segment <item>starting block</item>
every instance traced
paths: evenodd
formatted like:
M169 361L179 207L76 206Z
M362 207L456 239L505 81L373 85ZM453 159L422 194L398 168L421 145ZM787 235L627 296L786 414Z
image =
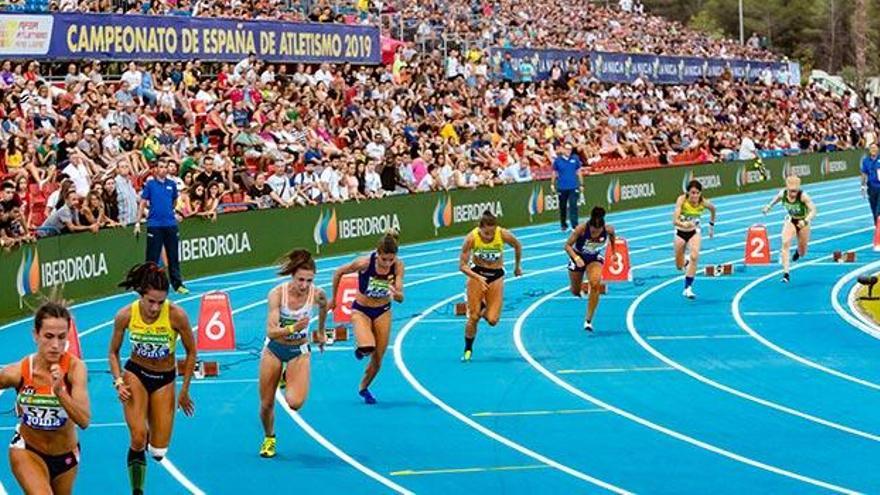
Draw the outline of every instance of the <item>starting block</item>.
M847 252L839 251L834 251L833 256L833 261L840 263L852 263L856 261L856 253L853 251L845 251Z
M209 377L217 377L220 373L219 365L217 361L196 361L193 376L197 379L201 379ZM183 375L185 370L185 360L177 360L177 371L178 375Z
M330 345L336 341L347 341L349 338L348 328L343 325L338 325L334 328L326 329L326 344ZM319 342L318 331L312 331L311 338L312 343L316 344Z
M727 263L728 264L712 265L705 267L705 275L713 277L722 276L732 275L734 272L734 268L733 264Z
M589 294L590 292L590 284L588 283L583 283L581 286L581 290L583 294ZM599 294L603 295L607 293L607 285L605 284L601 284L600 282L599 289Z
M457 316L466 316L467 314L467 304L463 302L461 303L456 303L454 309L454 315Z

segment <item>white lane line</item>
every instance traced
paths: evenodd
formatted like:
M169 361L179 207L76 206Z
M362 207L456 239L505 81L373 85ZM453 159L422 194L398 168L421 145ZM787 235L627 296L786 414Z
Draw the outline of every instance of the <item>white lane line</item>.
M635 323L635 314L641 303L654 293L679 281L682 277L675 277L657 285L641 294L629 307L626 313L626 320L627 328L631 336L637 344L656 358L666 364L702 383L732 395L790 415L850 434L874 441L880 441L880 435L878 435L854 428L820 417L753 395L723 384L705 376L685 366L662 353L648 343L637 330ZM850 237L851 233L846 233L822 238L813 242L813 244L822 244L846 237ZM734 299L735 303L749 288L755 286L750 284L741 290ZM809 261L798 265L800 267L809 266Z
M822 315L835 314L835 312L831 310L821 310L817 311L746 311L742 313L745 316L769 317L775 316L790 316L813 315Z
M630 367L628 368L604 368L582 369L566 369L558 370L557 373L561 375L582 374L595 374L618 373L643 372L655 372L672 371L674 368L666 367Z
M750 339L751 337L745 334L719 334L717 335L659 335L646 337L647 340L666 341L677 341L700 340L725 339Z
M327 450L362 473L394 491L401 494L411 495L414 493L409 490L385 477L364 465L337 447L317 431L299 414L288 406L286 399L280 391L276 391L275 398L284 410L306 433Z
M840 292L844 285L848 284L862 274L872 275L878 269L880 269L880 261L875 261L852 271L841 277L833 287L830 295L833 308L841 318L852 326L875 338L880 339L880 329L874 324L858 317L859 312L854 309L853 292L855 289L849 293L847 300L848 306L852 313L846 311L839 302Z
M417 392L444 411L468 426L488 437L539 462L547 465L586 482L619 494L630 494L627 490L598 479L561 463L528 448L482 425L443 401L428 390L414 377L406 365L402 352L403 342L409 332L426 315L461 297L457 294L440 301L431 306L420 314L409 320L398 333L395 342L394 356L395 364L403 376ZM531 275L562 270L558 267L552 269L530 272L514 280L520 280Z
M193 495L205 495L205 492L203 491L193 483L172 463L168 457L165 457L158 463L164 468L182 485Z
M880 384L851 375L825 366L790 351L770 341L756 331L746 323L741 313L741 300L747 292L768 279L779 276L782 270L778 270L762 277L756 279L737 292L732 301L731 308L734 319L739 327L763 345L780 354L799 363L822 372L850 382L876 390L880 390ZM850 237L854 234L874 230L870 227L824 239L831 240L838 238ZM791 267L792 270L811 265L809 261ZM871 243L854 249L858 251L872 248Z
M515 345L522 357L535 369L555 384L573 395L597 406L608 410L629 420L676 439L739 462L776 474L840 493L851 494L856 494L856 491L806 476L758 461L708 443L658 424L630 412L607 403L573 386L540 364L528 351L525 347L522 338L523 325L527 318L540 306L555 296L566 291L569 287L565 287L546 295L532 303L520 316L514 327L514 339Z
M516 411L500 412L482 412L470 414L473 417L508 417L531 416L563 415L580 414L603 413L609 412L607 410L598 408L590 408L586 409L573 409L551 410Z

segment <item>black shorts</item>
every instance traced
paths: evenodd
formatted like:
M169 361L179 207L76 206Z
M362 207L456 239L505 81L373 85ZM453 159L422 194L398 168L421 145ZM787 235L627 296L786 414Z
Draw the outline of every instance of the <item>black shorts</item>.
M174 382L176 378L176 370L157 372L149 370L130 360L128 360L123 368L127 371L130 372L136 376L145 388L149 395L169 384Z
M697 230L692 231L688 231L676 230L676 235L682 239L683 239L685 243L689 242L691 238L692 238L696 235L697 231Z
M27 450L37 455L44 463L48 469L50 482L55 479L79 465L80 454L79 444L75 450L59 455L49 455L41 452L26 443L17 430L10 443L10 449L22 449Z
M471 268L475 273L485 278L488 285L498 280L501 279L505 276L505 271L503 268L493 269L476 265Z
M798 233L803 227L800 226L798 222L805 219L801 219L789 218L789 220L793 225Z

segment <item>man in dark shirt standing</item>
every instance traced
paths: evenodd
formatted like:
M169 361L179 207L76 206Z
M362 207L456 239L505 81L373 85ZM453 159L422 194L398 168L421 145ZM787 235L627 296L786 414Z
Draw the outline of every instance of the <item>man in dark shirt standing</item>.
M178 249L179 233L174 207L178 197L178 190L175 182L167 178L168 172L168 165L164 159L160 159L153 171L153 179L147 180L143 188L135 226L135 235L140 234L140 225L145 208L149 206L149 212L147 220L147 235L146 260L159 263L163 246L167 256L169 277L172 286L178 294L186 294L190 292L183 284L180 270Z

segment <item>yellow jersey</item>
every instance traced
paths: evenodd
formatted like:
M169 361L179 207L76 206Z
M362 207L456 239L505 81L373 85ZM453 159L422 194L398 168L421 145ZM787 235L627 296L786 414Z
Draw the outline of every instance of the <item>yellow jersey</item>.
M148 324L142 319L138 301L132 302L130 321L128 327L128 333L131 346L131 354L147 360L162 361L174 355L177 339L177 332L173 329L170 319L170 302L166 300L161 308L159 316L155 322Z
M682 204L679 219L682 221L689 221L698 226L701 217L705 209L705 201L701 198L699 205L694 205L688 200L686 198Z
M475 228L471 234L473 238L473 246L472 253L474 262L479 262L485 264L493 265L501 263L503 258L504 244L501 233L502 229L500 227L496 227L493 239L489 242L485 242L481 237L479 232L479 228Z

